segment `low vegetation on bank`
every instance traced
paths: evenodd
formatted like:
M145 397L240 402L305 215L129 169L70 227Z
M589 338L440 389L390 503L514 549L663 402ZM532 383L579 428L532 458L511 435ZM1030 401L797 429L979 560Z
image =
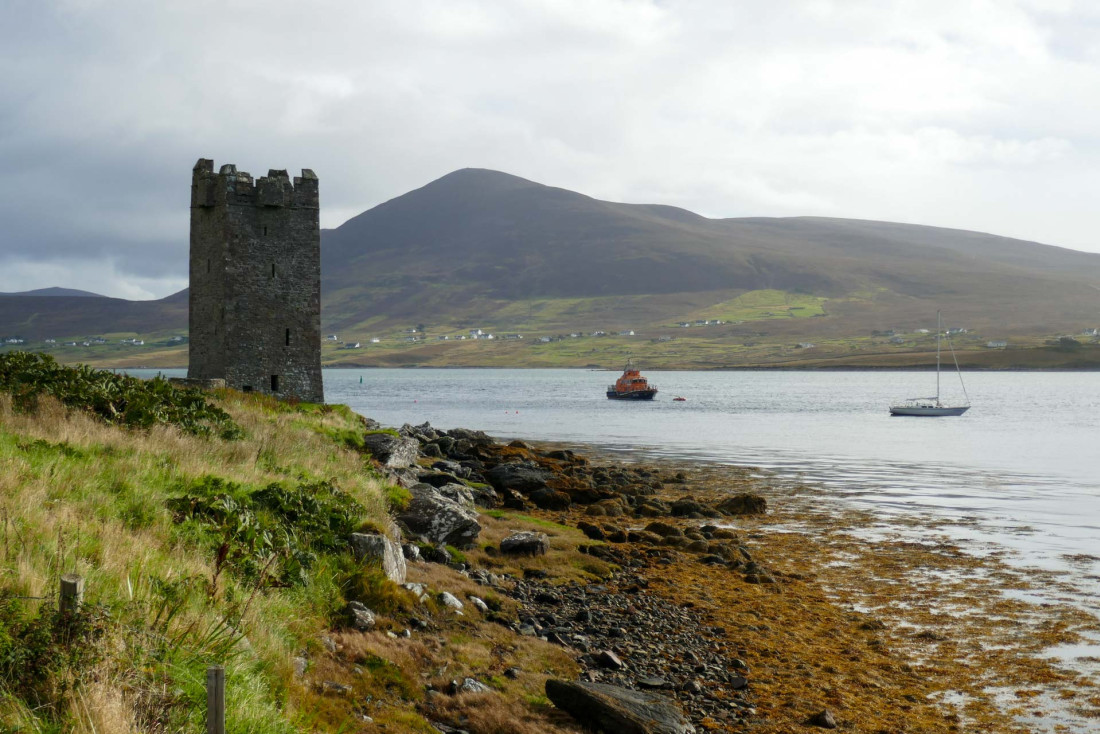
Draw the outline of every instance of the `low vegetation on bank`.
M541 687L551 671L571 676L576 666L562 650L537 639L519 639L489 616L513 614L514 602L493 596L447 565L419 564L408 572L413 591L393 582L375 563L359 561L347 542L356 531L400 538L391 516L409 501L409 492L389 482L363 443L373 435L394 437L342 406L280 402L257 393L184 391L163 380L142 381L84 367L66 368L38 355L15 353L0 358L0 731L73 732L201 731L206 715L205 672L213 664L226 668L227 724L229 732L368 731L381 724L394 732L435 732L423 712L428 691L473 674L493 685L483 696L449 698L439 716L478 722L483 732L574 731L556 727ZM76 612L59 610L59 579L75 573L85 581L84 601ZM440 602L439 589L485 596L485 614L468 603L462 615ZM514 527L537 527L542 520L484 517L485 537L502 537ZM356 604L374 611L369 629L356 629L349 614ZM516 681L501 674L510 665L541 673ZM553 556L569 567L576 551L556 550Z
M991 682L1028 703L1057 695L1072 716L1096 718L1095 682L1060 671L1043 653L1095 634L1095 618L1071 609L1030 610L1002 594L1001 577L1018 590L1029 586L994 560L973 557L938 542L922 547L858 533L879 520L853 517L829 501L798 511L802 487L785 496L749 469L597 462L566 449L500 443L478 431L417 426L388 431L340 406L285 403L255 393L182 391L163 381L120 383L110 373L60 368L40 358L0 359L0 732L175 732L203 730L207 666L225 665L229 732L368 731L492 734L577 734L596 717L567 697L593 686L660 701L672 721L690 720L698 731L784 732L831 726L863 731L1024 731L1034 708L1007 707L987 690ZM86 580L84 603L75 612L58 608L61 575L76 574ZM394 558L371 561L355 549L359 535L386 539ZM977 613L948 618L942 599L961 599ZM144 406L157 420L121 420L131 403ZM914 568L932 576L914 586Z
M85 368L64 368L36 355L15 353L0 357L0 572L0 728L9 731L195 731L203 724L205 667L210 664L226 665L231 731L300 731L304 716L291 697L292 657L317 644L318 631L330 629L351 588L369 585L370 572L355 564L343 546L351 530L388 524L387 487L364 456L334 443L332 435L363 428L358 417L342 407L283 404L261 396L224 392L212 395L180 390L162 380L143 381ZM73 572L86 578L85 605L75 614L61 614L56 603L59 575Z

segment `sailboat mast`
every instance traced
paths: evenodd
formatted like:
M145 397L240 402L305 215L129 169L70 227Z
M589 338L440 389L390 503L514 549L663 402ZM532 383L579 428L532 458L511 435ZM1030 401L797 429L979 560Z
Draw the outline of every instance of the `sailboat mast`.
M941 312L937 310L937 387L936 398L937 404L939 403L940 393L940 345L942 329L942 323Z

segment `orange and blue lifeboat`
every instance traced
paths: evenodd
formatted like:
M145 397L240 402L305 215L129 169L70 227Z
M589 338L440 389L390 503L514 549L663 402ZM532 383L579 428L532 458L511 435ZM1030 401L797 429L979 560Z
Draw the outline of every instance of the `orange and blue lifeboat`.
M657 386L649 383L629 361L624 372L613 385L609 385L606 393L608 399L629 400L651 400L658 392Z

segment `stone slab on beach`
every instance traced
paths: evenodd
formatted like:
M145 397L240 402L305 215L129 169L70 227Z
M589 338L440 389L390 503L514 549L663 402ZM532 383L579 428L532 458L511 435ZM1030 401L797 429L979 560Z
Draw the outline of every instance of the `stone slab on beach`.
M693 734L696 730L685 718L672 699L662 695L646 691L638 691L611 685L587 682L570 682L548 678L546 685L547 696L556 706L568 712L581 723L605 732L613 732L617 734Z

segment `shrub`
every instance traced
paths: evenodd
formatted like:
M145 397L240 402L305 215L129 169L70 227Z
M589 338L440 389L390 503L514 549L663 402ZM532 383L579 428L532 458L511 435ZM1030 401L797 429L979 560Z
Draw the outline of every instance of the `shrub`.
M81 673L90 668L101 659L102 651L99 642L107 630L107 616L101 608L87 605L74 612L62 613L51 604L42 605L37 615L26 614L25 603L9 597L0 599L0 677L6 691L21 698L34 708L45 712L56 721L67 708L67 695L79 685Z
M412 593L390 580L379 567L368 565L357 565L347 569L344 582L346 598L361 602L374 611L390 616L411 612L416 606L416 600ZM428 605L430 609L435 605Z
M349 535L361 525L366 510L349 495L329 482L272 483L260 489L251 491L239 484L212 476L206 476L191 483L183 494L167 501L178 522L197 521L202 528L211 533L216 548L214 585L222 569L228 569L244 579L258 583L273 579L278 585L293 586L306 581L306 573L320 554L343 550Z
M173 425L188 433L201 436L216 435L224 439L238 439L243 433L226 412L208 402L199 390L178 389L160 376L149 381L83 366L69 367L58 364L50 355L26 352L0 353L0 391L11 393L15 409L34 412L40 395L52 396L68 407L89 412L108 423L134 428L148 428L158 424Z

